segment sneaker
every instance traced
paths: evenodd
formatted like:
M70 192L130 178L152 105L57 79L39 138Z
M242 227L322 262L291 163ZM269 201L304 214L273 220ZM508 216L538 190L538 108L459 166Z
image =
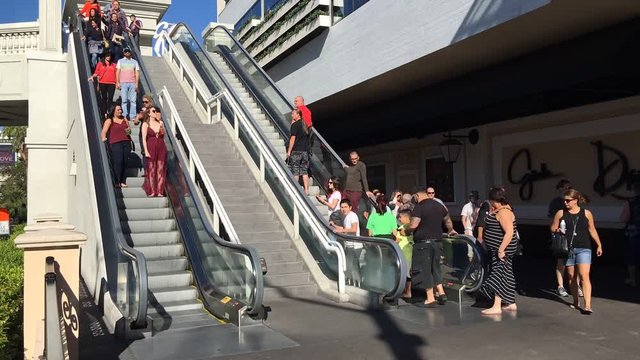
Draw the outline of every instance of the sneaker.
M558 287L557 292L559 296L564 297L568 297L569 295L565 288L563 287Z
M582 287L578 287L578 296L580 297L584 297L583 292L581 288Z

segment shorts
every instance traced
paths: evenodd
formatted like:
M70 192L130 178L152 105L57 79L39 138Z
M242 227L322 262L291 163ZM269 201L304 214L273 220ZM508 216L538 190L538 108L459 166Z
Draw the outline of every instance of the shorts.
M572 248L569 253L566 261L565 266L574 266L578 264L591 264L592 256L592 250L589 248Z
M412 279L412 284L415 288L423 290L430 289L437 285L442 284L442 274L440 264L440 259L442 252L442 243L431 240L415 242L413 246L411 269L410 275Z
M289 158L288 165L290 170L294 176L308 175L309 163L309 156L308 152L300 151L292 151L292 152Z

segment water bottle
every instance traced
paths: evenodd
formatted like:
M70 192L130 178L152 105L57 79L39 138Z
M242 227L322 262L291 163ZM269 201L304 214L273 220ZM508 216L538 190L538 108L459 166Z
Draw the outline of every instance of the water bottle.
M566 223L564 219L562 219L560 223L559 230L561 233L566 234Z

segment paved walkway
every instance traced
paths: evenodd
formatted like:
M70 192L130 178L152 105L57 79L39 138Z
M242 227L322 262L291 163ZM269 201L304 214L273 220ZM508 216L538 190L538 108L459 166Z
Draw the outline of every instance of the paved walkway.
M640 292L621 286L622 268L595 269L594 274L595 298L593 302L594 314L589 316L571 309L548 288L553 285L552 263L535 260L521 260L518 281L529 286L523 286L517 299L519 310L517 314L505 313L498 317L485 317L480 314L481 309L465 303L460 311L457 303L452 302L434 309L423 309L406 303L397 309L384 311L367 311L349 304L338 304L322 299L284 299L267 304L274 308L266 324L296 343L300 346L223 357L234 360L255 359L351 359L528 359L640 359ZM200 354L197 359L222 358ZM185 354L193 343L185 344Z

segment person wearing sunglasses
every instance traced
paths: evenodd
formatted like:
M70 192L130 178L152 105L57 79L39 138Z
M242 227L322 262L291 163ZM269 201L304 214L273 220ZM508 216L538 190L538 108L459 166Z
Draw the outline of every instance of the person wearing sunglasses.
M340 202L342 198L341 192L342 188L340 179L336 176L332 176L328 182L329 196L328 200L325 196L317 195L316 194L316 198L319 202L328 207L328 214L329 216L336 211L340 211Z
M591 300L592 288L590 280L590 270L592 259L591 239L596 243L596 256L601 256L603 252L601 242L594 223L592 212L580 206L588 202L587 197L574 188L564 191L563 198L565 209L556 212L551 227L551 232L564 231L569 241L569 253L565 265L569 280L573 302L572 307L579 310L584 314L589 314L593 313ZM578 288L580 281L584 298L584 308L580 308ZM560 225L564 222L564 226Z

